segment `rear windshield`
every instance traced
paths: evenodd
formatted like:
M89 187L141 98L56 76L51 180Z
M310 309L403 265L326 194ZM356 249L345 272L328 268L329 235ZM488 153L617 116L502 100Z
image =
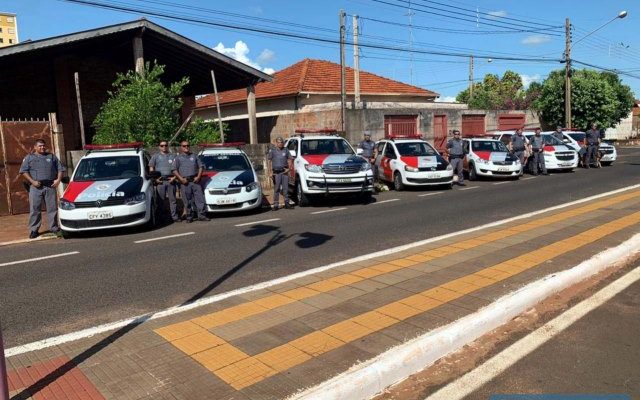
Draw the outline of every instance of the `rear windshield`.
M573 139L578 142L584 141L585 139L586 134L584 133L569 133L568 135Z
M307 140L302 140L301 151L301 155L340 154L354 154L354 152L350 145L343 139L311 139Z
M424 142L411 142L409 143L396 143L396 147L401 157L402 156L433 156L439 154L430 145Z
M475 151L503 152L507 152L508 150L502 142L498 141L478 141L474 140L472 143L472 150Z
M249 162L245 156L241 154L216 154L214 155L203 155L201 158L205 171L213 171L217 172L226 171L238 171L250 169L251 167Z
M85 158L80 161L73 178L74 181L95 181L121 179L140 176L140 158L136 156L106 156L108 157L90 158Z

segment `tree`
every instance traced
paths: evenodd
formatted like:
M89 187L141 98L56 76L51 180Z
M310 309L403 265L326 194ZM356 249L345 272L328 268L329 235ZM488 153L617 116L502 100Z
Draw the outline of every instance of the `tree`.
M630 113L634 100L633 94L629 86L622 84L617 74L584 69L578 71L574 71L572 75L571 117L572 127L587 129L591 123L597 123L599 127L607 128L615 125ZM555 70L543 82L539 97L532 106L540 113L545 124L549 126L565 125L565 70Z
M473 84L473 96L470 96L468 88L459 93L456 99L459 102L467 103L471 109L477 109L495 110L508 109L526 109L537 96L539 88L535 86L531 87L525 91L523 85L521 76L517 73L513 71L507 70L500 79L499 75L491 74L486 74L482 82Z
M189 80L186 76L179 81L166 85L161 82L160 78L164 72L164 66L155 64L151 66L147 63L142 74L130 70L125 74L118 74L113 86L115 91L108 91L109 98L103 106L93 123L96 133L92 142L98 144L105 144L135 142L141 141L147 144L154 144L161 140L169 139L175 133L179 126L179 111L182 106L181 95Z
M177 139L179 141L186 140L193 144L214 143L220 143L220 134L218 124L214 122L205 122L201 117L194 117L189 124ZM227 127L223 124L223 130Z

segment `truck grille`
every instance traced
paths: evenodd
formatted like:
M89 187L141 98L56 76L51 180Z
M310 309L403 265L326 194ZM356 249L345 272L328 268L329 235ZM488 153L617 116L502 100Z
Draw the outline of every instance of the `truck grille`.
M359 172L361 168L361 164L350 165L340 164L327 164L322 167L323 171L328 174L353 174Z

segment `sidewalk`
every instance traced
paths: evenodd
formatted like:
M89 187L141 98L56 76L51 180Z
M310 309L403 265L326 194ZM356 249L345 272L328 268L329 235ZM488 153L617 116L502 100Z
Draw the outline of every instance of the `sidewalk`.
M237 400L282 399L319 384L418 336L426 334L472 313L530 282L574 266L600 252L622 242L637 233L640 225L640 189L621 193L509 223L410 247L404 250L327 268L320 268L285 282L238 294L204 305L162 317L145 317L133 324L72 341L57 339L32 352L20 347L8 350L9 388L14 399L196 399Z

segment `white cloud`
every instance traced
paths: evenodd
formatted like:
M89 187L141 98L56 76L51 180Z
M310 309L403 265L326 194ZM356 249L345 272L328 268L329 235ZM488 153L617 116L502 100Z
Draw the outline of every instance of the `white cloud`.
M456 102L456 97L454 96L441 96L436 99L435 102Z
M532 82L540 82L542 77L538 74L531 75L521 74L521 78L525 89L529 87Z
M498 10L496 11L491 11L488 13L491 17L495 17L491 19L501 18L499 17L505 17L508 15L506 11L502 10Z
M213 49L238 61L269 74L273 74L276 71L272 68L263 68L260 64L264 62L268 62L269 60L260 61L260 57L266 54L268 56L272 59L275 57L275 53L269 49L265 49L258 58L258 62L251 60L248 56L250 50L246 43L240 40L236 42L234 47L225 47L223 43L219 42Z
M275 52L269 49L264 49L260 54L257 59L256 61L259 63L267 63L272 62L275 58Z
M527 45L539 45L550 41L551 40L550 36L546 35L539 34L535 35L531 35L522 40L521 43Z

